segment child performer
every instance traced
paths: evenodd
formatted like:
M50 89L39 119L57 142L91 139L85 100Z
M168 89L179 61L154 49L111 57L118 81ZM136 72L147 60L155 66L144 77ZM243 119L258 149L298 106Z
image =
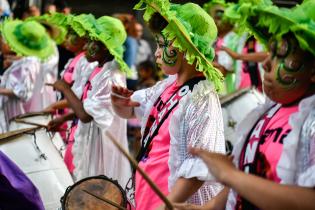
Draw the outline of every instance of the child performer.
M211 173L222 183L227 187L221 194L208 203L207 208L203 207L199 209L239 209L240 210L251 209L315 209L315 193L314 189L315 183L314 141L315 87L315 35L313 31L315 24L314 14L315 6L315 1L305 1L301 4L291 9L279 9L278 7L262 3L254 5L247 4L239 5L239 11L256 37L268 44L270 55L263 66L265 70L263 83L264 91L270 100L252 112L239 126L239 140L233 151L235 167L228 157L219 154L209 153L202 150L192 149L192 154L202 157L207 164ZM228 187L231 189L227 200ZM264 22L260 21L263 16Z
M126 150L128 147L126 133L126 120L121 119L114 113L110 99L111 86L114 84L119 85L125 85L125 78L118 69L127 70L127 65L122 61L123 45L126 38L126 33L122 24L118 19L104 16L96 20L91 15L81 16L81 22L84 22L83 26L88 33L90 40L87 47L86 57L89 62L98 62L98 66L94 69L84 87L82 96L80 100L63 80L57 81L53 86L58 90L62 92L79 120L77 129L74 138L75 142L73 148L74 175L76 179L81 179L89 176L93 176L103 174L118 181L121 186L125 186L131 175L130 166L128 160L124 158L112 143L109 138L115 138Z
M135 92L131 101L132 92L122 87L113 86L112 100L115 110L121 117L130 118L136 116L142 120L142 147L138 156L139 166L149 175L162 191L173 202L186 201L197 204L203 204L220 192L222 186L214 182L204 183L209 173L204 164L199 158L195 158L188 154L187 147L190 145L225 154L225 145L223 131L223 123L221 109L216 89L222 87L222 74L212 66L211 62L214 57L214 49L211 47L217 36L217 29L213 20L202 8L195 4L189 3L182 5L171 4L167 1L157 0L155 1L142 1L135 7L139 9L145 6L146 10L145 17L156 36L157 45L158 47L155 53L157 65L170 77L150 88ZM164 209L161 201L142 177L136 172L135 181L135 193L136 209L144 209L149 210L159 208ZM185 194L179 194L183 189L187 190Z
M2 26L2 47L6 46L19 55L23 56L21 59L14 61L10 67L5 72L1 79L0 98L0 111L3 112L4 116L0 121L0 132L6 132L8 128L8 123L11 118L24 113L34 111L41 111L39 110L35 110L28 106L28 104L38 103L42 103L40 94L38 90L42 88L41 86L37 86L42 74L40 66L40 59L44 60L54 53L53 42L49 37L44 28L38 23L34 21L29 21L23 22L19 20L5 20Z

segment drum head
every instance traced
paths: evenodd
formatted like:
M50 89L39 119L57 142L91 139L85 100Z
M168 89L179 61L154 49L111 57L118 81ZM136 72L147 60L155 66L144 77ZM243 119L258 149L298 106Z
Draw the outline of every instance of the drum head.
M127 202L125 194L121 186L117 182L110 179L105 176L96 176L94 177L90 177L83 179L76 183L72 186L68 187L65 194L61 200L63 210L99 210L114 210L123 209L127 207ZM115 207L119 206L123 208Z

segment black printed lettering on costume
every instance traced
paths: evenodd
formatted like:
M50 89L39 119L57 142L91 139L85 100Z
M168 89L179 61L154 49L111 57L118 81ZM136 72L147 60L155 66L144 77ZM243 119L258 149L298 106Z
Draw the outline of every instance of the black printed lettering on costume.
M281 127L279 128L271 129L267 129L263 134L261 137L260 144L261 145L262 145L266 142L266 138L272 138L273 135L273 137L272 142L277 143L283 144L283 139L290 133L291 129L287 129L281 136L281 134L283 130Z
M284 137L285 139L289 133L290 133L292 129L287 129L286 131L281 137L279 141L280 144L283 144Z

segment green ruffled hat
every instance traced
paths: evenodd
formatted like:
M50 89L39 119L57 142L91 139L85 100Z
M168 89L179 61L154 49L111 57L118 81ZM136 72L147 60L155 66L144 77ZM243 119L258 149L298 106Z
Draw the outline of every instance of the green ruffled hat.
M35 21L25 21L8 19L3 22L2 26L2 33L4 38L12 50L19 55L26 56L35 56L43 60L49 57L55 53L54 43L50 38L45 29L42 25Z
M25 20L33 20L37 21L43 25L46 25L51 28L53 32L52 37L53 40L58 44L60 44L64 42L67 32L67 26L69 21L68 19L70 16L69 17L61 13L54 13L50 14L46 14L41 16L30 17Z
M145 10L144 18L147 22L156 11L163 16L168 23L168 25L162 32L165 37L170 41L173 41L173 45L181 51L186 53L186 58L189 64L196 64L196 69L201 72L203 72L207 79L213 82L217 90L222 90L222 85L223 77L222 73L213 66L211 62L215 55L214 50L212 46L217 36L217 29L213 20L199 5L192 3L187 3L183 5L172 4L167 0L141 0L134 8L140 10Z
M114 57L116 61L119 65L121 70L129 75L131 71L128 66L123 60L123 54L124 50L123 45L127 37L125 29L122 23L119 19L107 16L102 16L96 20L93 15L89 14L81 14L81 15L73 17L70 24L72 29L80 36L88 36L92 39L100 41L106 46L109 51Z
M88 33L95 27L96 21L95 17L91 14L79 14L81 15L74 16L70 16L68 19L68 23L67 23L71 29L73 29L80 37L84 36L89 35Z
M131 71L126 63L124 62L123 57L124 49L123 45L127 37L127 33L126 32L123 24L119 19L107 16L103 16L99 18L98 18L96 22L97 22L97 26L95 31L91 34L92 37L100 41L105 44L105 45L109 51L114 57L116 61L119 65L121 70L128 74L131 74Z
M225 0L212 0L208 2L203 5L203 8L206 12L210 12L209 11L212 7L216 5L220 5L224 7L224 8L227 7L227 2L226 4Z
M280 8L272 4L272 1L266 0L257 1L251 0L253 1L243 1L242 5L240 3L231 8L235 13L234 17L238 18L239 22L249 29L259 41L266 45L271 37L279 39L285 34L291 32L297 39L301 48L310 52L315 55L315 0L304 0L302 4L294 7L290 9L286 8Z

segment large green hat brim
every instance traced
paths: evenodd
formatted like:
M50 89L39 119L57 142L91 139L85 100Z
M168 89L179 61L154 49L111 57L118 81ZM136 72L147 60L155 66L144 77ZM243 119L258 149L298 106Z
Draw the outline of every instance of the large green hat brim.
M44 60L51 56L51 55L55 53L55 50L53 41L49 39L48 34L47 37L46 46L41 49L32 49L26 46L18 40L18 39L14 33L15 30L17 26L23 23L22 21L18 20L5 20L2 26L2 33L5 40L12 50L18 54L18 55L25 56L35 56L41 59L42 60Z
M34 20L42 24L43 25L47 25L53 31L53 35L52 39L57 43L55 44L60 44L64 42L67 32L66 24L67 22L67 17L64 15L60 13L54 13L50 14L45 14L41 16L36 16L27 18L26 21L30 20Z
M113 46L109 43L108 42L108 36L110 36L110 35L103 32L101 26L98 24L96 19L92 20L92 18L89 24L84 24L84 30L86 30L90 39L99 41L103 43L106 47L110 53L110 54L114 56L115 61L117 62L120 67L120 70L128 75L128 76L132 74L132 72L129 67L125 62L123 59L123 55L124 49L123 45L117 46ZM122 27L124 31L124 28L122 24ZM121 22L119 22L119 23L123 24Z
M92 29L95 25L96 24L96 20L92 14L80 14L82 15L74 16L70 17L68 21L69 21L68 23L71 29L76 32L78 36L82 37L88 35L87 31L92 31Z
M192 64L196 64L196 69L204 74L209 81L213 82L217 90L222 90L223 84L223 76L221 72L212 65L211 60L214 58L207 58L197 47L193 42L189 32L187 31L185 27L177 17L175 12L170 10L171 4L167 1L163 0L157 1L159 0L154 1L154 3L151 1L141 0L134 8L138 10L145 10L144 18L147 22L155 12L159 13L168 23L168 25L162 32L169 41L173 41L173 46L179 49L180 51L185 53L187 62L192 65Z

